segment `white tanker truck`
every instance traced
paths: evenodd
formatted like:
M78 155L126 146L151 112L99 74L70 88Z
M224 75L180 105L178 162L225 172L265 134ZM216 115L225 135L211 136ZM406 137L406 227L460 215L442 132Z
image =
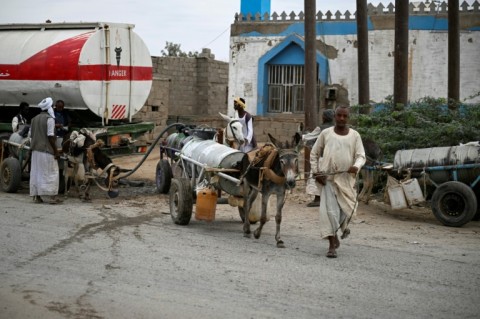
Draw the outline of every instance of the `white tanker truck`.
M89 23L0 24L0 134L4 135L11 133L11 120L18 112L18 106L22 101L29 102L31 117L40 111L35 106L46 97L63 100L72 120L72 126L94 128L105 127L105 146L120 150L126 141L133 139L154 128L154 123L132 123L132 118L144 105L149 95L152 84L152 61L149 51L142 39L133 31L134 25L114 23L95 22ZM129 151L140 151L133 149L129 145Z

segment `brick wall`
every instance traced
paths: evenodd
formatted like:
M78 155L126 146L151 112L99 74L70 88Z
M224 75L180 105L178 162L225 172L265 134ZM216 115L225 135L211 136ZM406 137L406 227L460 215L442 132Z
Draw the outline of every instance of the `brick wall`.
M147 139L152 140L164 129L168 122L179 122L178 119L187 116L198 118L212 117L212 121L215 122L214 118L218 118L218 126L223 121L217 112L227 113L228 71L228 63L214 60L213 56L208 49L204 49L198 58L174 57L152 57L153 77L152 89L144 107L132 118L136 121L154 122L156 126L154 131L146 135ZM188 121L198 123L197 119Z

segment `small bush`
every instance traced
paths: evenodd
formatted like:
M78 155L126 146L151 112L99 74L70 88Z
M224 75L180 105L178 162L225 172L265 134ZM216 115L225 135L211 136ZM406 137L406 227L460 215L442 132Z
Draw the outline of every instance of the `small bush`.
M437 99L426 97L405 107L394 106L390 98L385 103L377 105L370 114L359 114L360 106L354 106L351 115L352 123L362 137L374 139L384 153L384 161L392 162L397 150L449 146L480 140L480 104L461 105L458 109L452 111L448 108L444 99Z

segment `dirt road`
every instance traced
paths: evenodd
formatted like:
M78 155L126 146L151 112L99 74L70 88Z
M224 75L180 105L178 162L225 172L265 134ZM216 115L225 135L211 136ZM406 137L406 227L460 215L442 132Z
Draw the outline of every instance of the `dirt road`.
M422 208L393 211L378 201L360 207L349 238L341 242L337 260L325 258L327 242L319 239L317 209L304 206L309 200L301 183L288 197L282 224L282 235L286 249L275 248L275 225L273 217L266 225L259 240L244 238L237 209L228 205L217 205L215 221L209 223L192 219L188 226L174 225L169 215L168 196L156 194L153 180L158 153L154 152L130 179L146 183L141 187L121 187L119 197L110 199L100 191L94 192L93 202L85 203L72 196L59 206L32 204L26 188L17 194L1 194L0 247L0 318L320 318L475 318L480 312L480 271L480 222L471 222L460 228L451 228L440 225L429 210ZM139 157L115 158L114 162L125 168L132 168L138 163Z

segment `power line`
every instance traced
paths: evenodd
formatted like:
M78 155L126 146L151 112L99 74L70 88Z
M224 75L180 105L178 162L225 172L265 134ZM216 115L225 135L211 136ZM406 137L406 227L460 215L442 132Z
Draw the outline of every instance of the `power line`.
M209 45L214 42L219 38L228 30L229 30L230 26L228 27L221 33L211 41L203 46L202 47L202 48L206 48Z

